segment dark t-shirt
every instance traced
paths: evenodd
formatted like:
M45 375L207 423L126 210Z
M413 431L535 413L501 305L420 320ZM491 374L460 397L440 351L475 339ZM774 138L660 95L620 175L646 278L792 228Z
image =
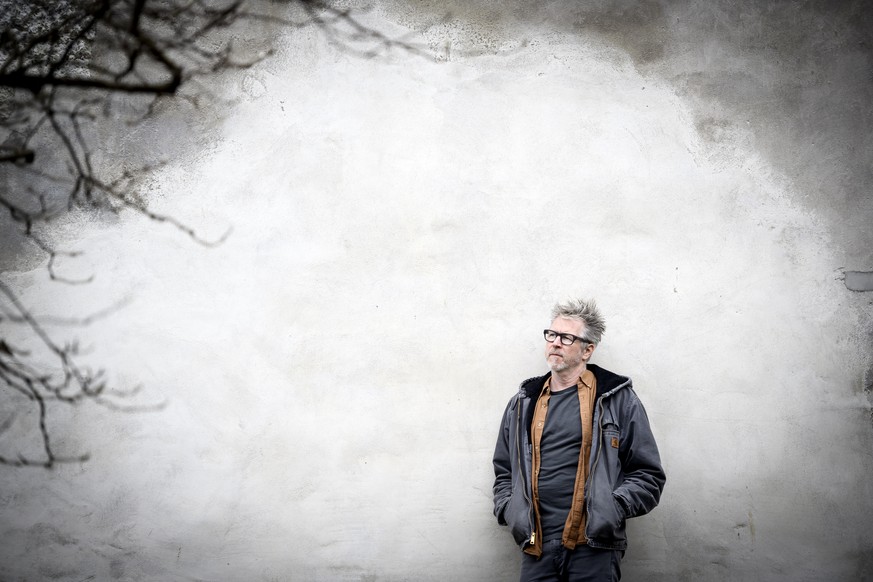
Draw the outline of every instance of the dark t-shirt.
M578 389L574 386L550 395L547 415L540 444L540 472L537 480L541 522L544 541L561 538L567 516L571 507L582 441L582 432Z

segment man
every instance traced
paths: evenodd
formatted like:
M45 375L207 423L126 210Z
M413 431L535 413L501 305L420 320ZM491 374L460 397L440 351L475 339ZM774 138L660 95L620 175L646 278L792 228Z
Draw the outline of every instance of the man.
M500 525L508 525L516 542L523 551L520 581L616 581L620 579L620 561L626 547L625 520L650 512L658 503L666 479L645 410L627 378L588 363L605 329L605 323L593 301L576 300L554 306L550 328L544 330L546 360L552 373L526 380L506 407L494 455L494 512Z

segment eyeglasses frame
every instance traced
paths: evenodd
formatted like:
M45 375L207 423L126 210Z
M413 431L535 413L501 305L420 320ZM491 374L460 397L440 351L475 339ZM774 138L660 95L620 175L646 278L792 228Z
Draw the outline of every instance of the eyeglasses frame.
M577 340L584 344L591 344L592 342L582 337L567 333L560 333L550 329L544 329L543 334L544 340L550 343L554 341L554 339L550 340L546 339L546 334L550 333L555 334L556 338L560 338L561 345L567 346L571 346ZM569 343L564 343L564 337L569 337L573 340Z

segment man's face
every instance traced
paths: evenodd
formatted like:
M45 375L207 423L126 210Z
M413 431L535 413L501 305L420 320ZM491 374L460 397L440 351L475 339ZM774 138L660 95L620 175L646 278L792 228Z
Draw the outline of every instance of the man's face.
M594 350L594 345L576 341L568 347L562 344L558 336L551 342L546 342L545 351L546 360L551 370L556 373L569 369L573 369L587 362ZM579 320L559 317L552 321L549 329L559 333L566 333L581 337L585 336L585 323Z

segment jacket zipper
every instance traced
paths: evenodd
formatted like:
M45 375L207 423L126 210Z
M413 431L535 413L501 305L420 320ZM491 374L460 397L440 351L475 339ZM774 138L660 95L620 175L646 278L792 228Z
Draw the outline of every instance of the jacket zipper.
M522 426L521 415L522 403L520 397L517 409L517 421L516 440L518 456L523 471L527 468L525 464L526 458L522 454ZM533 523L532 513L533 511L533 504L532 499L528 496L526 487L527 479L523 479L523 485L522 489L525 499L528 503L529 513L529 527L531 531L530 540L530 544L534 546L536 533Z
M602 427L603 401L607 395L603 394L597 401L597 407L600 408L601 414L597 424L597 436L596 445L592 438L592 445L597 447L594 461L591 466L586 484L586 510L588 515L591 516L590 503L590 484L594 476L603 446L602 445L603 432ZM587 531L585 532L586 538L591 539ZM587 530L589 524L586 524L586 530ZM598 410L595 407L595 412Z
M594 461L590 469L585 489L590 492L589 485L594 476L603 446L602 439L603 441L602 419L604 407L603 402L607 396L610 396L628 384L628 382L626 382L602 395L598 400L597 404L600 408L601 416L598 420L597 427L598 437L596 445L597 449ZM586 509L589 515L591 514L590 507L590 495L586 495ZM587 531L589 524L586 524L586 538L590 538ZM595 446L593 438L592 440L592 446ZM595 414L597 409L595 407Z

